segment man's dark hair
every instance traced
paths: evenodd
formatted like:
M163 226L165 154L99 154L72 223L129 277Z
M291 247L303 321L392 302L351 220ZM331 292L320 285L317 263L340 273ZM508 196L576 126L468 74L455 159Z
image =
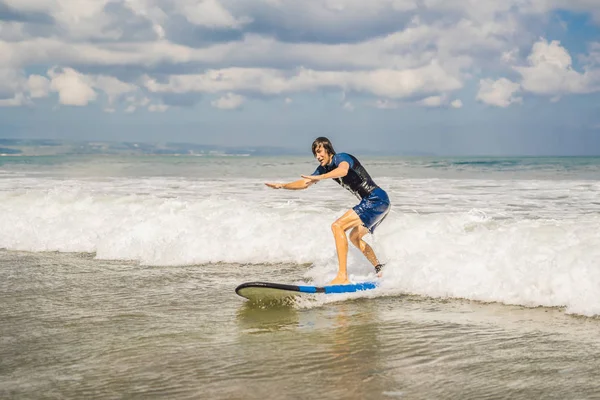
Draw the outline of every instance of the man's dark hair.
M319 146L323 146L324 149L331 155L335 155L336 153L334 149L332 144L328 138L324 137L317 137L319 138L315 139L312 145L312 152L315 157L316 155L316 150L317 150Z

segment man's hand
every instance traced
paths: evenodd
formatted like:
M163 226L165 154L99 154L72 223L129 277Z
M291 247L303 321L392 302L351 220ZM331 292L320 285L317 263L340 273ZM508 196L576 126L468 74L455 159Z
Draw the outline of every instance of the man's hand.
M283 184L279 183L265 183L265 185L274 189L279 189L283 188Z

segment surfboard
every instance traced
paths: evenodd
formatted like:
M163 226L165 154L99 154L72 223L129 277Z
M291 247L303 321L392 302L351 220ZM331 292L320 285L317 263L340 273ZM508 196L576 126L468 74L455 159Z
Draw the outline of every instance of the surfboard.
M279 302L288 300L292 300L296 296L322 293L325 294L333 294L350 293L374 289L378 286L376 282L366 282L338 285L319 286L301 285L294 285L266 282L247 282L239 285L235 290L238 295L247 299L253 302Z

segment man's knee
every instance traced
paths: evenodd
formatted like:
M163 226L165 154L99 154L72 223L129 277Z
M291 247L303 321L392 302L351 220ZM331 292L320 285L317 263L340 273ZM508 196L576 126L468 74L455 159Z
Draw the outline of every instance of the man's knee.
M340 221L335 221L331 226L332 231L335 233L340 232L344 232L344 230L342 225Z

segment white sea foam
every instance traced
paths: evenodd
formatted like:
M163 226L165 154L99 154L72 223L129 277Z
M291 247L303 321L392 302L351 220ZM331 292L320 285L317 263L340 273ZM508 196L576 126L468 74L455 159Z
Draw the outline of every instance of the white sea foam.
M15 250L40 251L95 252L97 258L131 260L151 265L179 265L218 262L243 263L312 263L305 278L321 285L331 279L338 266L329 225L357 200L332 182L324 182L304 192L270 190L257 179L152 178L54 179L28 176L4 178L0 181L0 247ZM378 180L389 192L394 204L393 212L369 239L386 265L381 288L369 295L408 293L438 297L453 297L531 306L558 306L581 315L600 315L600 202L600 184L596 181L544 181L413 179L390 177ZM372 268L357 250L350 247L349 270L353 280L372 279Z

